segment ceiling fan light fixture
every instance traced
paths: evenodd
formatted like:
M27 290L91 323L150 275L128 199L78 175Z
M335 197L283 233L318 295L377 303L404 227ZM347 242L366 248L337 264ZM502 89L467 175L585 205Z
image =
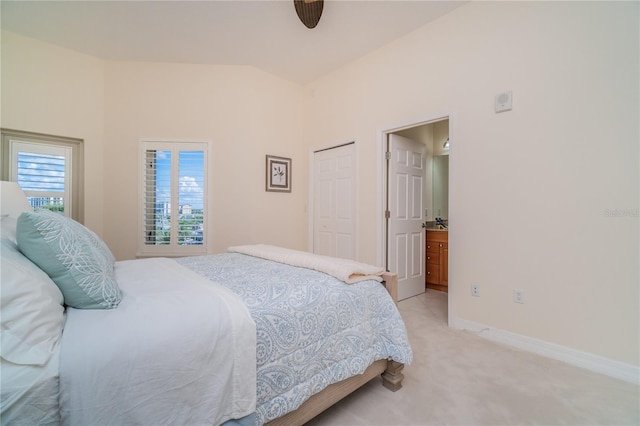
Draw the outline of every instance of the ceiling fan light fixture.
M323 8L324 0L294 0L294 4L296 12L298 16L301 21L307 28L311 29L316 27L319 21L322 14Z

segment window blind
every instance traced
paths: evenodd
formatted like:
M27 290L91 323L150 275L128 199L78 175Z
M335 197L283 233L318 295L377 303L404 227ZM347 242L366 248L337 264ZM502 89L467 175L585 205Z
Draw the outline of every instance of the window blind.
M17 182L25 193L31 206L35 208L45 209L59 212L69 216L71 160L72 148L24 141L11 140L11 150L12 164L16 165L12 169L12 180Z
M64 213L65 174L66 160L65 156L26 152L18 152L17 177L17 181L27 196L27 200L33 208L45 209Z

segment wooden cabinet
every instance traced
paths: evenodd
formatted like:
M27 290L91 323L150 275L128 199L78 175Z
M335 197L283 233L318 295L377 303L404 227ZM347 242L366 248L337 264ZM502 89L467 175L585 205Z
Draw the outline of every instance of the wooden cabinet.
M426 230L426 287L436 290L448 292L448 231L438 230Z

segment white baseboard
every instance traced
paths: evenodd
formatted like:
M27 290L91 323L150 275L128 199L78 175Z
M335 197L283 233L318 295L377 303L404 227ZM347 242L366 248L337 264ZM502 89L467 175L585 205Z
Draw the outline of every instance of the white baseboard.
M550 358L565 362L572 365L638 385L640 385L640 367L585 352L511 332L461 318L452 318L451 328L467 330L477 333L477 335L493 341Z

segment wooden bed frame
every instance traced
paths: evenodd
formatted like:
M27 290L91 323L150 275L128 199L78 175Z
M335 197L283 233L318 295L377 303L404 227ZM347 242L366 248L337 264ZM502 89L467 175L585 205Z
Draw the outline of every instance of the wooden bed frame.
M269 426L283 426L302 425L379 375L381 374L384 386L394 392L400 389L402 385L404 364L395 361L382 359L375 362L368 367L363 374L355 376L337 383L330 385L322 391L312 396L296 410L265 424ZM385 272L383 276L383 284L397 305L397 277L395 273Z

